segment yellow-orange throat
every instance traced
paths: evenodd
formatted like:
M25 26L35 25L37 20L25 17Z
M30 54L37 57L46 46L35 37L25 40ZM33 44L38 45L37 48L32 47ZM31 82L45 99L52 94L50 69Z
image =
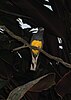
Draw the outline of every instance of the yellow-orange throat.
M33 46L37 47L42 48L42 41L37 40L33 40L31 44L31 46ZM32 51L36 56L39 52L39 50L36 50L32 49Z

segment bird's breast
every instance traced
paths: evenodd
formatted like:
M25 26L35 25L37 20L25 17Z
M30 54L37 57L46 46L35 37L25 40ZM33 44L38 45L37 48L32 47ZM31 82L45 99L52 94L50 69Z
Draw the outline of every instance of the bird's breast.
M31 46L38 47L38 48L42 48L42 41L37 40L33 40L31 43ZM32 49L32 52L37 55L39 52L39 50Z

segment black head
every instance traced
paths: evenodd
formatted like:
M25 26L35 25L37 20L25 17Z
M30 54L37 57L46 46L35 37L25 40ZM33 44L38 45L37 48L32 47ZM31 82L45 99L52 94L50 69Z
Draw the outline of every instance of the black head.
M38 27L38 32L43 32L44 30L43 26L42 28L41 26L39 29Z
M39 31L35 34L33 34L31 41L35 39L36 40L43 40L43 38L44 28L43 27L39 27L38 30Z

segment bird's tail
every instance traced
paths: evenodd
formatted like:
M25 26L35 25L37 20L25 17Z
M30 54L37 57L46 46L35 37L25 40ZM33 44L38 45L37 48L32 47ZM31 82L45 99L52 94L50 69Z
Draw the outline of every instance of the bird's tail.
M32 61L31 65L30 70L35 71L36 71L37 67L37 63L38 57L39 56L38 54L35 58L32 54Z

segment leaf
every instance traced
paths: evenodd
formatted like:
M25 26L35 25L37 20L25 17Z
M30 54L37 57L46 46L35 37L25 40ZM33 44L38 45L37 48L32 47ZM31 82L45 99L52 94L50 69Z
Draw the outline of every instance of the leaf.
M61 98L65 96L65 95L69 93L70 95L71 93L71 71L67 73L58 81L58 82L55 87L55 89L57 93Z
M54 85L55 85L55 74L51 73L49 74L47 75L49 76L47 76L42 79L32 87L29 91L36 92L43 92L41 91L46 90L50 88Z
M28 83L24 85L20 86L16 88L12 91L10 93L7 99L8 100L20 100L28 90L41 80L47 77L48 76L50 75L48 74L47 74L43 76ZM51 73L51 75L52 75L52 74ZM53 73L53 75L54 75L54 74Z
M0 79L0 89L1 89L6 85L8 81L3 79Z

